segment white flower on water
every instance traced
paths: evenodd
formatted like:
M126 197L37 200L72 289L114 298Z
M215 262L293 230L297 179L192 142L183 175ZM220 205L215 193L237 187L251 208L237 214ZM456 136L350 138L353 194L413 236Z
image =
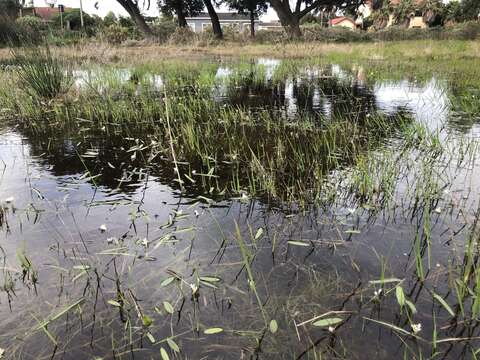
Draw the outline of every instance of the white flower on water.
M332 326L329 326L328 329L329 332L333 333L335 330L336 329Z
M200 214L197 210L194 210L194 214L197 218Z
M102 232L106 232L107 230L107 226L105 224L101 224L103 225L100 225L99 230Z
M198 286L197 285L192 283L191 285L190 283L190 287L192 291L193 296L194 295L196 294L198 290Z
M414 333L415 334L421 331L422 330L422 326L421 323L417 323L419 324L411 324L411 327Z
M442 212L442 208L438 207L434 210L434 211L439 214Z
M377 297L381 294L382 290L383 289L379 289L377 292L375 289L374 294L374 296Z
M356 210L355 208L347 208L347 209L350 214L354 214Z
M1 348L0 349L0 359L2 359L5 353L5 349Z
M111 238L107 238L107 243L109 244L113 244L117 245L119 242L118 238L114 237L109 237Z
M9 197L5 199L5 202L8 204L13 203L15 199L14 199L13 195L12 197Z

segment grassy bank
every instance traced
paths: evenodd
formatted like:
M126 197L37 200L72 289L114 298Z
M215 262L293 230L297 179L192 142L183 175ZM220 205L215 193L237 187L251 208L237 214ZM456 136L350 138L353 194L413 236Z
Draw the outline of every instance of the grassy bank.
M410 41L340 44L328 44L317 42L308 43L264 44L241 44L228 42L206 46L172 46L143 43L132 46L112 46L105 43L88 42L80 45L63 47L53 47L54 52L65 59L71 59L80 62L135 64L150 63L172 58L199 59L210 56L247 58L251 57L294 58L296 59L318 57L328 60L339 60L350 61L354 60L371 61L391 60L396 61L415 61L444 60L453 61L463 59L475 59L480 57L480 42L455 40L446 41L432 40L415 40ZM5 61L11 58L11 49L0 49L0 60Z

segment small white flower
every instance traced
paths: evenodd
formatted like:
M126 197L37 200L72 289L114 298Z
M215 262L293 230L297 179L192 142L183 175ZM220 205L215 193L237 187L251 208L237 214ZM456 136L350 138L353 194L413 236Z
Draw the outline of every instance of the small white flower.
M110 244L118 244L119 242L117 238L115 237L109 237L111 238L107 238L107 243Z
M101 224L103 225L100 225L99 230L102 232L106 232L107 230L107 226L105 224Z
M382 289L379 289L377 292L375 289L374 294L374 296L377 297L382 293Z
M335 329L333 326L329 326L328 329L329 332L333 333Z
M194 214L197 218L200 214L197 210L194 210Z
M198 290L198 286L197 285L192 283L191 285L190 283L190 287L192 291L193 296L194 295L196 294Z
M441 267L441 264L440 263L436 263L436 267L439 268Z
M419 324L411 324L411 327L414 333L415 334L421 331L422 330L422 326L421 323L417 323Z
M0 359L2 359L5 353L5 349L1 348L0 349Z
M442 212L442 208L438 207L434 210L434 211L439 214Z
M350 214L354 214L356 210L355 208L347 208L347 209Z
M14 199L13 195L12 197L9 197L5 199L5 202L8 204L13 203L15 199Z

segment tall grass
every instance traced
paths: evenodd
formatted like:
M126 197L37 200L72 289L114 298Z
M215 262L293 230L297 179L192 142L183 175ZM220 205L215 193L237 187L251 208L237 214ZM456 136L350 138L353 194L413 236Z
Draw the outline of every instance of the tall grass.
M54 57L48 47L44 49L36 48L20 52L14 52L14 57L16 65L15 71L22 89L30 96L42 99L52 99L68 91L72 84L73 80L71 73L62 61Z

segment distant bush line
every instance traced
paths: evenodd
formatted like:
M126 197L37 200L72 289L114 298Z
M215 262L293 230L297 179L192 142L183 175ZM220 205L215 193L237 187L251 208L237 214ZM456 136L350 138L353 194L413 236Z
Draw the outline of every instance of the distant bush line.
M336 43L389 41L416 40L472 40L480 38L480 23L472 21L457 24L447 27L436 27L424 29L407 29L394 26L383 30L375 31L354 31L344 28L325 28L318 25L306 25L302 27L303 39L290 40L283 31L258 31L254 40L250 39L248 32L240 33L225 29L225 40L242 43L249 42L264 44L272 44L293 41ZM16 46L35 45L46 43L59 46L75 44L84 41L96 40L114 45L134 45L142 40L142 34L126 24L114 23L107 26L98 26L86 32L81 32L77 30L63 31L52 25L48 25L33 17L26 17L13 21L6 18L0 19L0 46ZM209 31L199 34L192 33L189 29L178 28L173 21L165 20L152 25L152 29L155 35L152 40L162 44L207 46L219 43Z

